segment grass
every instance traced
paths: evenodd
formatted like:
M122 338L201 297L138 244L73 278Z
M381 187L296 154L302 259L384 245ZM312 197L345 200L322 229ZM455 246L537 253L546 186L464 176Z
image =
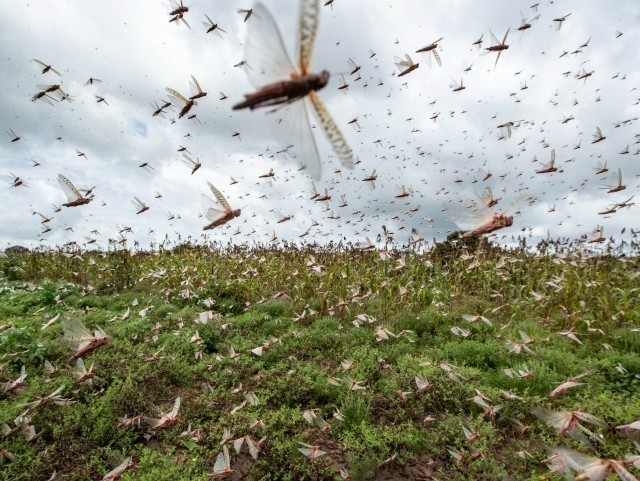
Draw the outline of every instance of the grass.
M443 243L428 252L391 251L389 258L347 247L286 249L183 245L146 252L36 252L8 255L0 260L0 311L5 329L0 333L1 381L16 381L23 365L27 374L22 387L1 389L0 420L11 430L27 404L65 385L60 397L74 402L49 403L22 419L24 429L35 428L35 439L18 430L0 439L4 462L0 467L3 479L48 480L55 471L71 480L99 479L130 455L138 467L123 474L122 479L206 479L212 472L227 431L234 479L339 479L342 467L355 479L543 479L563 479L540 462L558 445L603 458L622 459L636 448L615 429L593 428L602 438L592 450L533 416L532 409L542 407L555 411L583 411L601 418L611 427L640 420L640 289L637 256L588 257L577 250L553 253L522 248L504 251L472 238L467 244ZM61 319L78 317L90 331L101 326L111 340L83 357L87 370L93 364L93 385L78 384L72 348L63 342ZM175 425L151 434L148 421L169 411L178 396L182 400ZM253 460L244 448L238 455L230 443L246 434L260 444L258 460ZM553 399L548 395L560 382L589 370L580 385ZM298 449L300 441L318 447L327 454L310 461ZM490 405L502 405L495 417L485 416L485 408L472 401L478 390ZM507 341L524 344L521 331L533 340L518 354L508 352ZM463 314L486 316L492 324L465 321ZM472 446L463 433L463 426L480 434ZM44 372L45 359L61 371L53 377ZM532 372L524 378L506 376L504 369ZM418 393L415 376L425 378L431 386ZM454 325L471 331L467 339L450 331ZM302 414L312 409L318 420L310 425ZM122 428L118 422L138 416L141 421ZM442 369L445 362L455 373L458 383ZM450 450L462 452L465 458L456 462ZM572 330L581 343L560 334ZM502 390L514 393L519 399L505 399ZM43 325L59 313L60 318L44 329ZM381 339L382 327L392 333ZM342 371L345 359L353 368Z

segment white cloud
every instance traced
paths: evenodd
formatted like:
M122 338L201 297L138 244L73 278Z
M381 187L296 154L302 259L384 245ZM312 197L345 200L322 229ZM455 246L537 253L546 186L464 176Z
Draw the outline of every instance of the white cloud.
M637 5L633 1L580 3L576 0L541 6L535 14L526 2L432 2L427 9L423 2L337 2L322 9L312 68L330 70L333 79L320 93L361 163L351 172L341 167L318 128L313 130L323 159L323 178L316 186L333 197L326 205L310 200L311 180L292 161L284 162L263 113L231 111L231 106L253 89L243 72L233 66L244 58L244 32L256 18L245 23L232 6L213 7L209 2L194 0L186 17L193 29L172 23L159 2L72 2L57 0L34 6L22 1L0 4L0 40L5 48L0 70L4 93L0 100L0 124L24 137L18 142L0 141L0 156L8 181L0 193L1 205L12 206L0 220L0 245L39 244L40 216L31 216L30 207L47 215L65 199L55 179L61 172L78 185L96 186L94 203L58 213L44 237L51 245L83 240L93 228L101 231L100 246L118 235L118 225L134 228L128 238L143 245L166 237L200 238L205 223L199 196L208 192L207 180L216 185L243 214L225 227L206 234L208 239L267 242L274 231L280 239L294 241L311 226L307 241L375 238L383 225L395 231L397 240L405 243L413 226L429 239L436 230L440 239L454 226L441 211L444 205L467 203L488 184L502 199L498 207L521 211L506 236L525 234L578 237L603 224L606 235L618 236L623 227L639 228L635 206L605 218L597 213L638 193L636 126L639 71L633 52L639 40ZM184 118L169 122L178 112L152 118L151 102L166 99L166 86L188 95L190 75L194 75L208 93L192 110L203 124ZM297 27L297 1L268 2L291 56ZM611 170L621 168L628 189L616 194L607 194L592 167L606 159ZM508 45L494 70L495 52L482 57L471 44L483 34L486 47L490 29L501 38L509 27ZM76 101L49 105L31 100L39 84L60 84ZM444 66L429 68L417 50L442 36L438 50ZM421 65L415 72L398 79L392 57L408 53ZM559 172L535 175L534 157L546 163L554 148ZM204 164L193 176L181 162L180 144ZM227 31L223 40L206 32L204 12ZM498 140L499 124L522 119L508 139ZM10 188L9 172L28 180L30 189ZM150 205L150 210L137 216L131 202L134 194ZM63 75L43 74L33 57L52 64ZM371 191L361 180L375 168L378 172L377 188ZM494 173L487 182L471 183L481 167ZM528 19L541 15L528 31L518 32L522 14ZM397 184L414 190L412 197L394 199ZM349 57L361 66L359 81L347 71ZM269 185L257 177L273 167L277 179ZM551 20L571 12L560 31L555 31ZM537 201L509 207L523 192ZM607 140L590 144L595 127L600 127ZM273 207L295 218L279 225ZM464 81L465 91L451 92L450 80ZM346 93L337 89L341 73L350 85ZM594 73L585 81L574 78L583 69ZM95 94L104 97L110 105L96 102ZM103 82L85 86L91 76ZM155 171L137 167L148 161ZM181 217L167 221L168 211ZM349 206L339 208L343 194ZM30 158L43 164L32 168ZM359 128L348 123L357 117ZM219 101L219 90L229 98ZM322 225L311 228L313 218ZM629 144L629 154L619 154Z

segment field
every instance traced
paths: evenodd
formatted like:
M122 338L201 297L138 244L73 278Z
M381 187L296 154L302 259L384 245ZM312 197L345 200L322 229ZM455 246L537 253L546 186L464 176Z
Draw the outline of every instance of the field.
M233 479L447 479L552 480L575 475L588 464L574 452L602 459L624 460L639 453L640 430L615 428L640 421L640 282L637 246L626 246L626 254L592 256L578 246L562 251L558 245L505 250L475 238L422 250L362 250L346 246L237 249L228 245L157 247L151 252L116 250L105 252L8 252L0 260L1 367L0 422L5 422L0 476L13 480L96 480L132 457L120 479L204 480L215 473ZM558 447L565 466L548 461ZM629 459L625 468L635 476L640 472ZM567 379L567 391L550 394ZM230 453L230 469L223 465L225 449Z

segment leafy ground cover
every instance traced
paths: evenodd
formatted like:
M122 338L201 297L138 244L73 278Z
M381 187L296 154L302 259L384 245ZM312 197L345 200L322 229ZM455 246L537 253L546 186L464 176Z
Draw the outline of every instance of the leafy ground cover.
M616 429L640 420L640 280L636 255L589 257L583 251L531 253L524 249L502 250L471 238L466 244L442 244L427 252L296 248L281 249L183 246L150 252L45 252L11 253L0 259L1 371L2 477L16 480L99 479L124 461L122 479L206 479L216 474L233 479L484 479L543 480L575 475L596 459L623 461L631 477L640 473L630 456L639 455L640 428Z

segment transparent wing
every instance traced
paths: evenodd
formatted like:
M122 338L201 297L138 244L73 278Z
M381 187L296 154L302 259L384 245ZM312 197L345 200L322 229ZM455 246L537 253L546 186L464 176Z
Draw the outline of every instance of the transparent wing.
M245 45L245 61L254 68L246 70L248 79L254 87L259 88L271 83L288 79L291 75L296 73L296 69L289 58L277 24L271 14L263 4L257 3L252 10L257 14L255 20L248 24Z
M76 318L61 321L65 342L71 344L79 344L93 338L91 333L80 320Z
M173 419L177 417L178 413L181 403L181 397L177 397L175 401L172 409L170 413L169 412L169 417Z
M555 428L559 430L564 428L566 423L567 418L566 413L557 413L541 407L539 407L532 410L533 414L540 419Z
M508 28L505 34L501 43L501 45L506 45L506 40L510 31L510 28Z
M210 189L222 207L229 211L232 211L231 207L226 199L221 193L218 189L209 182L207 182L208 185Z
M191 168L195 167L196 163L196 162L192 160L189 156L183 153L183 159L181 159L184 164L190 168Z
M172 103L182 105L189 103L189 100L187 99L181 94L175 90L171 88L167 87L166 90L169 94L169 96L172 101Z
M493 47L497 46L501 44L499 40L496 37L491 30L489 30L491 38L491 46Z
M191 78L193 79L189 83L190 90L191 94L195 96L195 95L202 94L203 92L197 79L192 75Z
M461 230L471 230L490 221L494 215L494 211L487 207L484 202L474 202L474 206L468 205L462 205L458 204L452 205L447 203L446 208L447 218L455 223Z
M126 468L130 465L132 461L132 457L126 457L121 464L106 474L103 479L116 479L114 475L120 474L126 470Z
M220 473L230 468L230 463L229 452L226 444L223 448L223 452L219 453L217 457L216 462L214 466L214 473Z
M254 460L257 460L260 450L258 446L255 443L250 437L247 437L246 440L247 444L250 454Z
M324 103L314 90L309 95L310 99L315 110L316 115L322 127L326 137L331 145L334 152L339 158L343 166L350 169L354 167L352 151L342 133L334 121Z
M442 66L442 62L440 57L436 50L435 49L431 52L433 52L433 55L437 62L440 67Z
M211 222L215 222L223 218L227 215L227 212L223 211L216 207L215 201L206 195L202 194L201 198L206 218Z
M270 130L280 145L283 146L294 145L288 151L294 153L296 159L305 164L308 172L311 177L317 180L321 178L321 163L319 154L309 119L306 98L292 103L283 108L278 109L267 114L270 119L268 123Z
M423 56L424 59L428 67L431 68L432 66L432 61L431 59L432 55L432 51L427 51Z
M396 56L394 56L394 62L398 69L402 70L410 67L414 65L414 63L410 56L406 53L404 59L400 57ZM429 66L431 65L429 61Z
M64 192L67 197L68 201L73 201L83 197L70 181L65 177L61 174L58 175L58 180Z
M556 451L564 463L564 464L577 471L584 471L592 469L602 462L599 459L595 457L583 454L576 451L565 448L557 448Z
M301 0L300 4L298 41L296 50L296 54L302 74L308 73L311 63L319 19L320 4L318 0Z
M242 447L243 443L244 444L245 439L244 437L236 439L233 443L233 445L235 449L237 454L240 454Z

